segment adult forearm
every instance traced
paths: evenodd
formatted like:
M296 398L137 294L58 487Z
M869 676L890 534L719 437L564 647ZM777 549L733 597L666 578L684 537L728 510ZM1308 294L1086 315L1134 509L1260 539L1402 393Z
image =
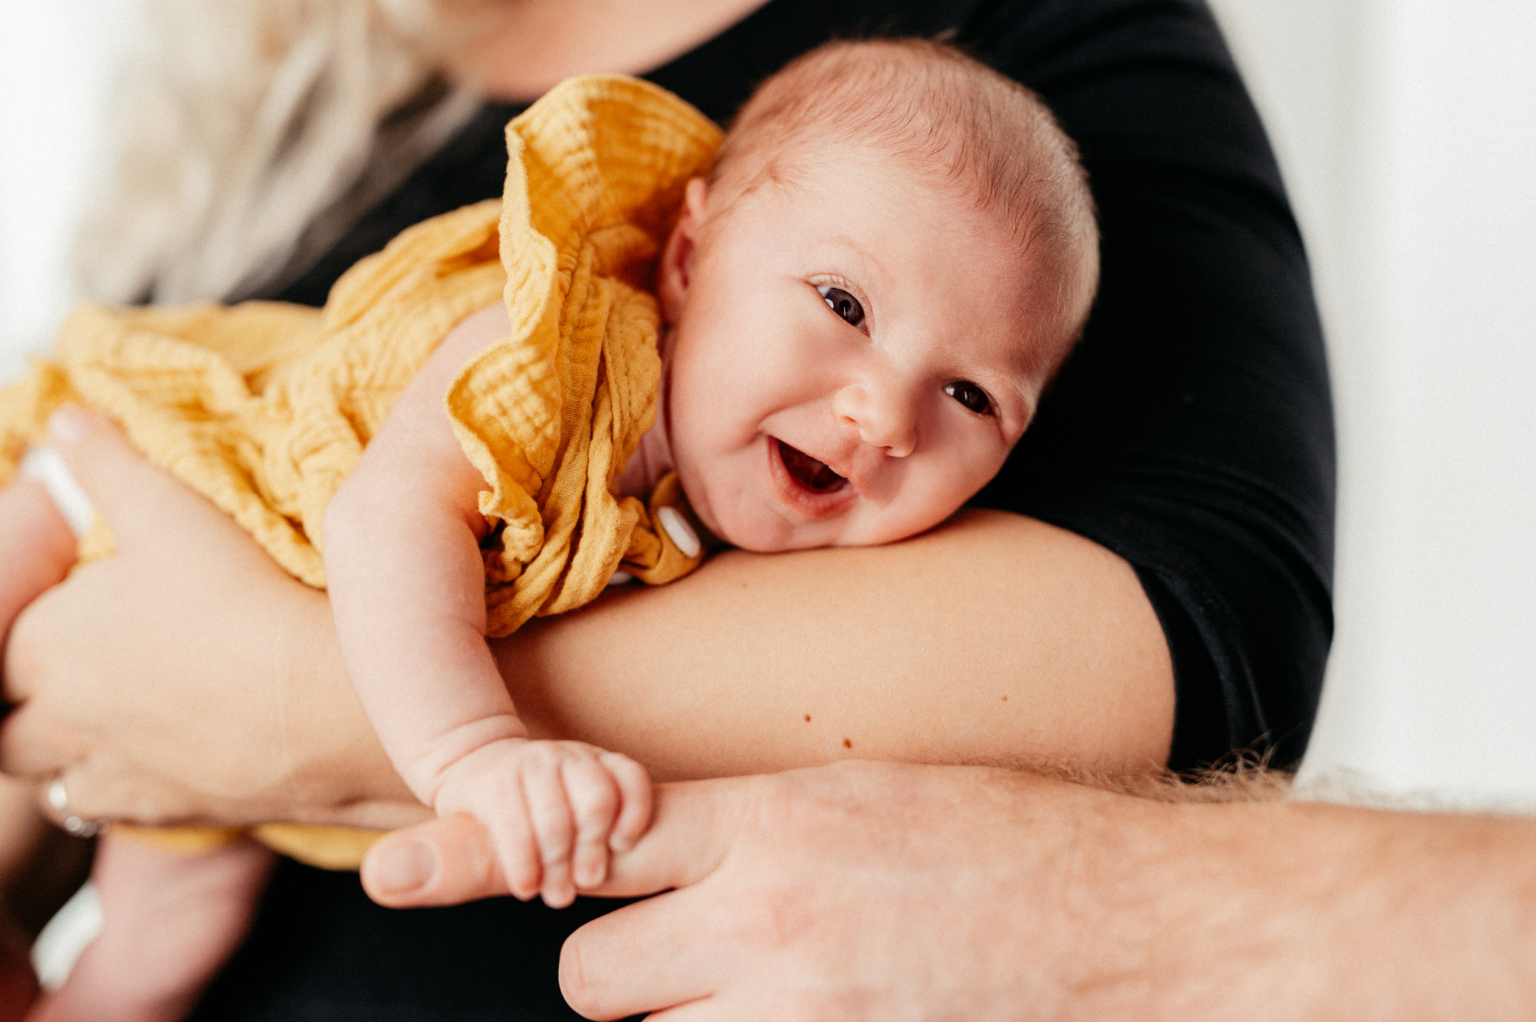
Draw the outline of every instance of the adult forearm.
M1122 560L1083 538L1015 515L976 512L924 536L894 546L758 556L734 552L716 558L693 576L659 590L618 594L576 614L535 623L496 647L520 712L535 731L574 737L631 754L663 779L741 774L823 763L840 758L882 758L936 763L1061 764L1118 772L1159 768L1165 762L1174 714L1172 674L1164 637L1134 573Z
M630 588L571 615L537 620L494 647L516 705L534 737L577 739L632 755L662 780L770 772L855 757L917 762L1060 766L1113 773L1161 768L1166 758L1173 713L1172 674L1161 630L1131 569L1116 557L1077 536L1014 515L973 514L919 539L889 547L757 556L733 552L717 557L688 579L657 589ZM326 658L304 653L311 669Z
M579 612L533 623L495 649L514 698L535 736L575 738L631 754L664 779L772 770L848 757L1006 763L1052 761L1113 771L1161 764L1172 728L1172 681L1164 640L1133 572L1119 559L1079 537L1013 515L974 515L899 546L758 557L726 553L672 587L614 594ZM422 813L389 765L345 674L326 597L291 580L229 519L132 454L119 433L93 420L82 439L61 451L112 527L118 555L82 568L31 605L18 620L6 650L6 694L21 704L5 721L0 757L8 770L28 777L64 776L77 813L154 821L203 816L235 823L280 818L393 826Z
M617 865L609 893L625 896L678 888L590 923L566 943L561 985L575 1008L592 1018L614 1018L694 1001L693 1018L741 1021L790 1017L897 1017L917 1019L1221 1022L1231 1019L1527 1019L1536 1010L1536 822L1408 815L1292 803L1172 805L1004 771L851 764L830 769L662 787L652 832Z
M1191 1018L1178 1005L1200 1006L1203 1018L1228 1018L1262 1009L1277 1018L1391 1019L1524 1019L1536 1015L1536 822L1418 815L1292 803L1283 805L1186 808L1180 840L1191 861L1162 884L1160 915L1171 924L1152 973L1166 973L1162 988L1167 1017Z

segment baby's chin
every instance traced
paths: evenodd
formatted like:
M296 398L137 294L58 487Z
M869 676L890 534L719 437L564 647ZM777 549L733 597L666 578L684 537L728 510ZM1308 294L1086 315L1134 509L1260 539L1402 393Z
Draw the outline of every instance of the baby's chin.
M712 508L696 508L695 512L711 533L736 548L755 553L780 553L836 545L840 542L829 523L799 523L770 508L759 506Z
M963 507L963 502L956 502L951 508L931 507L924 513L891 515L889 507L879 514L859 514L856 510L819 521L797 521L790 515L767 506L751 505L725 508L715 515L699 514L700 519L713 534L736 548L757 553L779 553L816 548L881 546L915 537L943 524Z

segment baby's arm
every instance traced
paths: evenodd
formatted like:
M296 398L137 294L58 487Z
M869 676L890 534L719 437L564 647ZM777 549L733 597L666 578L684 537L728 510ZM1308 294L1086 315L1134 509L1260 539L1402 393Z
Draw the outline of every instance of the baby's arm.
M608 849L625 849L641 836L650 816L650 782L642 767L625 757L578 742L529 741L485 640L484 572L478 542L486 527L476 502L485 481L464 455L442 405L445 392L462 365L508 330L506 311L497 305L470 316L452 331L405 390L353 473L334 497L324 519L324 551L330 599L345 661L359 697L390 758L415 795L441 815L467 812L488 829L510 888L522 898L540 893L556 908L573 900L576 886L594 886L606 876Z

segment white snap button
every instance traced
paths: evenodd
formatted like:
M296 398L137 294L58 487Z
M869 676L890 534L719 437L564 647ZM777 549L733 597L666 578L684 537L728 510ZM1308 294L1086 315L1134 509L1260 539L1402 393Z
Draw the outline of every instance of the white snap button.
M661 525L682 553L691 560L701 552L701 543L696 533L680 512L675 507L667 506L659 510L657 516Z

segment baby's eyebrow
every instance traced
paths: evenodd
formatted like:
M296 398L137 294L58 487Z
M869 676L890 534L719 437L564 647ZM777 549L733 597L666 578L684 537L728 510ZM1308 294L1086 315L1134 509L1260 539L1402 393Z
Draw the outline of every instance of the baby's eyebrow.
M851 251L859 263L854 268L861 279L857 282L867 287L872 283L882 287L890 285L890 278L877 254L854 236L845 232L836 232L824 240L827 247L840 247ZM872 282L866 278L872 275L877 279Z

